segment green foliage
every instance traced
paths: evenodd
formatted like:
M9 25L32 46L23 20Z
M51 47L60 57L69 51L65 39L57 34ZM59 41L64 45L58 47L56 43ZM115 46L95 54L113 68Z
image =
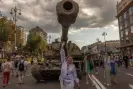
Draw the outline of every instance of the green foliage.
M2 18L0 18L0 41L5 42L10 41L14 41L14 29L13 28L14 24L10 21L6 20L8 19L4 17Z
M9 35L9 31L3 27L1 28L0 29L0 41L5 42L9 41L8 40Z
M5 19L3 18L1 18L0 21L0 41L3 42L7 42L8 41L9 33L8 29L6 29Z
M42 53L44 50L45 52L46 46L46 42L41 38L42 37L33 33L30 33L28 36L27 43L26 47L27 46L26 48L29 49L27 50L33 54Z

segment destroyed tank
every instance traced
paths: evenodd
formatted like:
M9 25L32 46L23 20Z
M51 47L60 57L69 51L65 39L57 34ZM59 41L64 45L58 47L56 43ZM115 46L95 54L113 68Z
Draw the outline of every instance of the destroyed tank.
M74 61L73 61L76 66L77 72L79 77L81 77L81 73L82 59L82 55L80 49L76 44L69 42L67 44L68 36L67 38L69 27L72 25L70 24L74 24L78 15L79 9L79 5L73 0L61 0L63 1L59 1L56 6L57 19L59 23L60 25L61 23L62 28L62 32L61 41L65 41L65 53L67 50L67 53L65 54L71 55L73 57ZM36 67L36 66L32 68L32 74L34 78L38 81L43 80L47 80L48 78L52 78L56 76L58 78L60 74L60 69L61 65L60 58L60 44L62 43L58 42L54 42L54 43L48 45L48 49L45 53L45 57L47 60L47 62L42 65L38 65L38 67ZM66 47L67 45L67 49Z
M53 79L57 79L59 78L61 65L60 58L60 42L53 42L53 43L48 45L47 48L47 52L45 52L45 57L47 60L46 62L41 65L36 66L32 68L32 75L37 81L46 80ZM76 44L71 42L70 40L67 45L68 52L69 53L67 54L72 56L74 61L73 61L76 67L78 76L81 80L81 78L83 69L82 67L83 59L82 54L80 49Z

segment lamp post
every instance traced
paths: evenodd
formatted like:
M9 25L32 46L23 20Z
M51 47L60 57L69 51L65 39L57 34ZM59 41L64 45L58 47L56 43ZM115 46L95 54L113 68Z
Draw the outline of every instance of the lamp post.
M17 33L16 28L17 16L17 14L21 15L21 10L16 7L16 3L14 8L11 8L11 12L9 13L13 16L14 24L15 22L15 26L14 31L15 29L14 35L15 33L14 43L15 47L14 45L15 49L15 52L17 50L16 43L16 31Z
M107 33L105 31L104 33L103 31L102 36L104 36L105 46L105 54L106 52L106 37Z
M50 34L49 37L49 43L50 45L51 36Z
M97 43L97 53L99 53L99 43L98 45L99 41L99 38L96 39Z
M6 40L7 42L7 38L5 41L4 37L8 35L8 34L4 32L4 25L9 21L5 20L7 18L3 16L1 12L0 13L0 18L1 20L0 27L2 34L0 38L1 48L2 54L2 58L4 58L3 54L4 56L4 50L5 52L4 47L5 46L4 43ZM4 35L4 36L3 37L3 35Z

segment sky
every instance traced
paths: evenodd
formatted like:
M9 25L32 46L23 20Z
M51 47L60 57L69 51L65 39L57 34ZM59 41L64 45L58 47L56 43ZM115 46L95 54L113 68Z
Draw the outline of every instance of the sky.
M98 38L102 41L104 41L102 34L103 32L107 32L106 40L119 40L119 35L118 22L116 17L115 17L117 13L116 8L117 1L120 1L118 0L73 0L76 1L79 5L79 12L75 23L71 25L70 29L69 27L68 37L72 42L77 44L80 48L83 46L91 44L97 41L95 40ZM15 6L16 5L18 9L22 9L21 10L22 15L17 15L17 24L18 26L22 26L24 27L26 32L28 33L29 30L37 26L38 26L41 28L50 35L52 36L52 39L50 40L61 37L61 26L58 22L57 20L56 9L56 5L60 0L0 0L0 11L1 11L3 15L8 17L8 19L12 19L12 17L10 14L11 8L14 8Z

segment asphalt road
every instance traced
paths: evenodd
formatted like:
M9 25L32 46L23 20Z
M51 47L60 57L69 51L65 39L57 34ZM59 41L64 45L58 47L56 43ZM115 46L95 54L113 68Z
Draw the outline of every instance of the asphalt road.
M97 75L95 75L93 76L95 80L93 81L95 85L95 87L92 87L91 84L91 80L89 80L89 84L87 86L86 82L86 78L84 76L80 82L81 89L133 89L132 86L133 88L132 84L133 86L133 68L126 69L123 67L121 68L120 68L118 73L117 76L117 80L118 84L112 84L112 86L110 87L108 87L103 84L104 82L103 73L103 69L101 68L97 69L99 70L99 74ZM60 84L58 80L55 80L49 81L46 83L42 82L40 83L36 83L35 79L31 76L26 76L25 79L25 83L26 84L22 85L17 84L17 78L13 77L13 79L12 77L10 83L7 87L3 88L2 86L2 82L0 81L0 85L0 89L60 89ZM1 80L3 79L0 79Z

